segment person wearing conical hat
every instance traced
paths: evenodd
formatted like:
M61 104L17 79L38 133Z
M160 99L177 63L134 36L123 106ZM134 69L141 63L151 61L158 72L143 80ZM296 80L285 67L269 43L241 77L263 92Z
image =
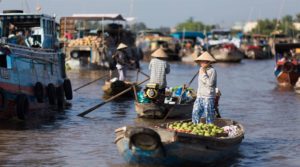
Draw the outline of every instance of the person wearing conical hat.
M192 115L192 120L194 124L196 124L200 123L200 119L204 112L206 116L206 123L211 124L214 122L215 114L215 106L214 108L215 102L216 93L217 77L217 73L215 69L213 68L211 64L215 63L216 61L213 56L208 53L209 52L205 52L195 59L195 61L200 67L198 78L197 98L194 103Z
M115 67L116 67L118 71L119 77L118 79L121 81L124 81L126 78L126 73L128 64L130 64L130 60L128 55L127 54L125 50L128 46L122 43L120 43L117 48L117 50L115 54L113 55L113 59L115 62ZM112 67L111 70L112 72ZM112 66L114 66L113 64Z
M149 83L158 84L160 89L164 91L165 87L167 86L166 75L166 74L170 73L170 66L168 62L167 61L168 56L167 55L163 49L164 48L159 48L153 53L151 55L152 58L149 64L150 75L150 79Z

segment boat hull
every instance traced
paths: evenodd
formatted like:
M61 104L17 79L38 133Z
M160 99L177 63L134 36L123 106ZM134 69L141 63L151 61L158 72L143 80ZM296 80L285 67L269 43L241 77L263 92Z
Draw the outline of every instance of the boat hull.
M191 116L193 107L193 102L191 102L187 104L165 104L161 105L153 103L143 103L135 102L135 109L137 113L138 117L144 118L161 119L163 118L168 114L169 119L170 118Z
M288 87L290 87L295 86L295 85L297 81L300 76L300 65L294 66L294 70L292 71L287 71L283 70L283 66L281 65L277 65L274 73L277 79L278 83L279 86Z
M7 54L3 55L7 62L7 66L0 66L0 119L7 119L18 118L23 120L28 119L34 115L42 115L42 116L55 113L50 108L56 108L59 106L62 110L65 103L65 94L64 85L66 77L64 66L64 56L61 54L52 50L45 50L36 48L32 48L11 44L0 45L0 50L8 50ZM53 102L49 102L51 98Z
M244 55L241 51L237 50L229 50L225 48L226 49L222 48L212 48L210 52L211 52L211 53L218 62L239 62L243 59Z

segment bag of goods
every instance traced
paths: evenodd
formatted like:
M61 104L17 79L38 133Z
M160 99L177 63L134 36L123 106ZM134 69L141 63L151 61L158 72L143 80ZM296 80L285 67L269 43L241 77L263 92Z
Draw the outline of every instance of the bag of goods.
M223 129L227 134L228 132L228 136L230 137L233 137L237 135L238 133L238 127L234 125L229 125L231 126L227 126L223 127Z
M149 98L148 98L144 95L144 91L139 91L137 94L139 104L140 103L150 103L151 102Z
M73 40L70 41L68 46L70 47L83 46L98 47L100 46L102 39L100 37L92 36L87 36L85 37Z
M191 134L204 136L209 137L224 137L228 135L228 134L223 132L226 132L221 128L213 124L202 124L204 123L195 124L191 122L176 122L168 124L167 128L174 131L186 133Z

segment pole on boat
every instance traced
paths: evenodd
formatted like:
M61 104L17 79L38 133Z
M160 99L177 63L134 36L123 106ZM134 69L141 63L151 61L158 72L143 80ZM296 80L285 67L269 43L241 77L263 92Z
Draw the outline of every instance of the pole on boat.
M131 90L133 87L138 86L144 83L150 79L149 78L145 79L145 80L141 82L136 85L135 84L132 86L128 88L114 96L110 98L99 104L98 104L91 108L77 115L78 116L84 117L84 116L98 108L107 103L124 94Z
M76 91L80 89L93 83L104 78L108 76L110 74L106 74L96 79L81 86L73 90L74 91Z
M179 98L179 103L181 103L182 96L187 88L188 88L196 77L198 75L199 71L197 71L193 77L187 85L184 84L180 95ZM167 113L163 120L165 121L168 117L169 115L175 107L175 104Z

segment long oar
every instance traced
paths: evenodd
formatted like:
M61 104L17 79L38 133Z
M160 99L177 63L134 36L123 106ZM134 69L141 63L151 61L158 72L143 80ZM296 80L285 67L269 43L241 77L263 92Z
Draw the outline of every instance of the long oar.
M96 79L81 86L73 90L76 91L80 89L93 83L104 78L108 76L110 74L105 74L105 75L100 77Z
M198 74L200 72L197 71L193 77L188 84L189 85L184 86L186 85L183 85L182 91L179 97L179 104L181 102L182 96L187 88L189 87ZM175 107L175 104L168 112L164 118L163 120L165 121L168 117L171 112L172 112Z
M131 90L134 86L138 86L144 83L150 79L148 78L146 79L145 80L141 82L136 85L135 84L132 86L128 88L114 96L110 98L99 104L98 104L91 108L77 115L83 117L87 114L91 112L105 104L124 94Z

